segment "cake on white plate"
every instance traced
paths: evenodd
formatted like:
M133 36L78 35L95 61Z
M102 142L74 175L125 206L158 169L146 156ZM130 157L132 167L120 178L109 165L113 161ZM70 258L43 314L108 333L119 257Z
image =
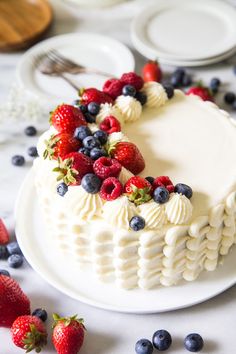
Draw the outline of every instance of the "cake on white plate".
M142 79L134 73L123 74L120 80L108 80L104 85L104 92L87 88L81 95L81 106L60 105L51 115L51 127L40 138L38 144L39 157L34 162L35 179L39 200L52 241L64 255L80 266L88 265L89 271L97 275L101 281L113 281L120 287L127 289L138 287L145 289L176 284L182 279L193 282L203 270L214 271L222 257L227 255L236 240L236 132L228 114L211 102L205 102L195 95L187 96L179 90L173 91L156 82L143 83Z

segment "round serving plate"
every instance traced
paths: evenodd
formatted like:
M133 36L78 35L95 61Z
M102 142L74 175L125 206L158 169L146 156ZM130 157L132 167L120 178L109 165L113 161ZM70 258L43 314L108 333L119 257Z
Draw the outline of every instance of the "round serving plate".
M34 185L34 172L32 168L21 187L16 204L15 210L16 224L16 235L20 246L26 258L33 268L50 284L63 293L73 298L85 303L99 308L121 312L145 314L169 311L191 306L216 296L236 283L236 264L235 249L227 256L223 265L218 267L214 272L205 272L194 282L183 282L176 286L167 288L161 287L151 290L132 289L127 291L118 288L112 283L102 283L97 280L90 271L80 271L71 260L57 254L47 234L46 230L37 199L36 191Z

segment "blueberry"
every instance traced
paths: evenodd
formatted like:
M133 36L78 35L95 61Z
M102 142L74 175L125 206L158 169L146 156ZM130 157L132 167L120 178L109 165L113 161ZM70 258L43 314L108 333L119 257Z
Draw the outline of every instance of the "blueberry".
M190 86L192 83L192 79L190 75L186 74L185 74L182 79L182 86L185 87Z
M79 152L82 153L87 156L90 157L90 150L86 148L83 147L79 149Z
M81 126L76 128L74 133L74 137L79 140L82 141L88 136L92 136L92 133L90 129L88 128L90 127L85 126Z
M140 231L138 230L144 229L145 225L145 219L140 216L136 216L132 217L129 223L131 229L133 229L135 231Z
M4 269L0 269L0 275L4 275L10 277L10 273L6 270Z
M102 145L106 144L106 143L108 139L108 135L105 131L99 130L98 130L92 135L99 140Z
M18 254L18 255L22 255L22 252L19 246L17 241L12 241L14 242L10 242L6 247L7 247L7 252L8 250L9 255Z
M166 92L168 99L171 99L174 95L174 90L173 86L169 84L168 86L167 84L163 86Z
M134 97L136 94L136 90L134 86L130 85L125 85L122 90L122 94L125 96L130 96Z
M150 183L153 184L153 183L155 179L154 177L148 176L144 178Z
M0 245L0 260L4 260L8 258L9 254L6 246L4 245Z
M177 193L185 195L189 200L192 197L193 193L192 189L188 185L181 183L177 183L179 184L176 184L174 191Z
M38 152L36 147L34 146L30 146L32 147L29 147L27 151L29 156L32 157L37 157L38 156Z
M79 106L80 111L83 113L87 113L88 109L87 111L87 106L82 104L82 105Z
M182 77L183 78L186 72L184 68L178 68L174 71L173 75L178 75Z
M198 352L203 349L204 343L203 339L199 334L195 333L193 333L188 335L187 335L185 339L184 340L184 345L187 350L191 352Z
M224 101L228 104L232 104L235 100L236 99L236 95L232 92L227 92L224 97Z
M154 201L158 203L162 204L168 201L169 199L169 191L164 187L158 187L154 190L153 197Z
M141 339L138 341L137 342L135 346L135 350L137 354L152 354L153 352L153 346L151 342L147 339Z
M210 87L211 89L218 88L219 87L221 83L219 78L212 78L210 82Z
M13 165L16 166L20 166L24 165L25 162L25 158L21 155L14 155L11 160Z
M172 338L169 332L165 330L157 330L153 335L152 340L154 348L155 348L160 351L164 351L168 349L171 346L172 342Z
M84 139L83 140L83 146L88 149L90 150L96 147L99 148L101 147L100 141L95 137L93 136L89 136Z
M28 136L35 136L37 133L37 131L35 127L33 126L29 126L24 129L24 133Z
M87 123L95 123L96 121L96 117L92 115L89 113L84 113L84 117Z
M181 68L177 68L179 69L176 69L172 75L170 80L172 85L176 88L177 87L181 87L183 83L183 79L185 75L185 70Z
M87 192L93 194L98 193L100 189L102 182L100 178L94 174L90 173L84 176L81 181L81 185L85 190Z
M60 196L64 196L67 192L68 190L68 186L63 182L61 183L57 186L57 192Z
M140 105L145 105L147 101L147 95L144 93L140 91L139 91L135 94L135 98L142 104Z
M35 309L32 313L32 316L35 316L39 318L44 322L47 320L48 316L46 310L41 308L39 308Z
M106 153L105 149L101 148L95 148L97 147L93 148L90 152L90 156L93 160L97 160L99 158L103 156L107 156L107 151Z
M18 254L12 254L12 255L8 257L8 263L11 268L18 268L22 266L23 262L23 256Z
M93 115L97 115L99 113L100 109L100 105L98 103L94 102L90 102L87 107L89 113Z

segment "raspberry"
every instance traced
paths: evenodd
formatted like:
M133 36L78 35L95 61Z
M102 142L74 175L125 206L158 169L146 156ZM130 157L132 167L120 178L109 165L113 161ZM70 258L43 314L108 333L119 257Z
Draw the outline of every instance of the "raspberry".
M111 116L108 116L100 123L99 128L104 131L108 133L106 134L111 134L115 132L119 132L121 131L121 127L120 123L114 116L110 115Z
M117 199L122 193L123 189L123 187L121 183L117 178L113 177L110 177L103 181L100 191L100 195L102 199L109 201Z
M106 157L101 157L95 161L93 167L95 174L102 179L105 179L109 177L118 177L122 167L120 163L115 159L110 158Z
M122 90L124 85L120 80L112 78L106 81L103 87L103 92L104 92L109 95L114 99L115 99L122 94Z
M153 184L153 188L156 189L158 187L165 187L170 193L174 192L174 186L172 182L168 176L159 176L161 177L157 177L154 181Z
M143 87L144 83L144 82L141 76L138 75L134 72L131 72L123 74L120 80L126 85L131 85L135 87L136 91L138 91Z

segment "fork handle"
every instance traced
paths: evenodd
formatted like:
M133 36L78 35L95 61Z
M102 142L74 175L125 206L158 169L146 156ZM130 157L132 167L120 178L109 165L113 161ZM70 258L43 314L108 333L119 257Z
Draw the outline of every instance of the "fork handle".
M73 81L74 80L72 80L63 73L59 73L56 75L62 78L71 86L77 91L81 90L80 89L80 87L76 85Z
M83 68L79 67L75 67L73 68L69 71L68 72L72 74L88 73L89 74L96 74L110 78L115 78L115 76L103 71L91 68Z

